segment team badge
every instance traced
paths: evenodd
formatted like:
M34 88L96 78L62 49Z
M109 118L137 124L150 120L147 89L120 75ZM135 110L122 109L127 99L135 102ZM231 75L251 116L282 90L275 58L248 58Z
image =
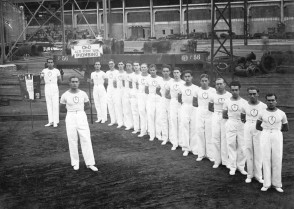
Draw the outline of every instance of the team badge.
M233 104L231 107L232 110L236 112L238 109L239 108L237 104Z
M269 116L268 118L268 122L272 125L275 123L276 119L274 116Z
M50 77L52 76L52 72L50 70L48 73L49 78Z
M157 81L153 81L152 84L155 88L157 85Z
M191 90L190 89L186 89L185 92L187 96L190 96L191 94Z
M73 102L77 104L79 101L79 97L75 96L74 98L73 96Z
M110 79L113 79L113 75L112 72L109 76Z
M177 84L176 84L172 87L176 90L180 89L179 88L179 85Z
M207 92L203 92L205 93L202 93L202 97L205 99L209 98L208 97L208 96Z
M223 104L225 100L224 98L219 98L218 101L220 104Z
M250 114L254 117L256 117L258 114L258 110L254 109L253 108L250 112Z

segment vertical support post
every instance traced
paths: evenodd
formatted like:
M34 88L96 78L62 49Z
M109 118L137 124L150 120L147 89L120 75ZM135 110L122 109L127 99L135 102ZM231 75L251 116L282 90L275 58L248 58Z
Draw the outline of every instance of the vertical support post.
M89 92L90 107L91 120L91 124L93 124L93 118L92 103L92 95L91 86L91 82L88 82ZM89 64L89 58L86 58L87 60L86 70L89 72L90 71Z
M185 1L187 1L186 4L186 20L187 28L186 32L187 34L187 38L189 38L189 9L188 0Z
M248 27L247 29L248 21L248 17L247 19L248 15L247 13L248 11L248 0L244 0L244 15L243 13L244 17L244 45L248 45Z
M230 55L231 63L233 63L233 47L232 32L231 13L231 0L228 0L229 17L228 16L229 20L229 28L230 44ZM229 66L232 67L232 65ZM231 70L233 70L232 68ZM232 75L234 75L233 73Z
M74 2L70 3L72 4L72 8L71 12L72 18L72 29L74 29L75 25L74 21L75 23L74 12L75 8L74 7Z
M97 24L97 33L99 33L100 29L99 16L99 3L97 0L96 5L96 14L97 20L96 18Z
M107 0L103 0L103 19L104 35L104 39L108 39L108 34L107 19Z
M153 13L153 0L150 0L150 25L151 33L151 37L154 37L154 28Z
M180 5L180 34L183 34L184 33L183 20L183 11L182 6L183 2L182 1L184 0L179 0L179 5L180 3L179 7Z
M61 20L62 32L62 55L65 55L66 54L65 43L66 42L65 38L65 34L64 19L64 0L60 0L61 8L61 18L62 22Z
M123 19L123 40L127 39L126 38L126 23L125 8L125 0L122 0L122 5Z
M111 4L111 0L108 0L108 8L109 18L109 22L108 33L109 37L113 37L112 34L112 13L111 9L112 11Z
M280 20L283 24L284 22L284 0L281 0L281 5L280 9L281 13Z
M211 59L210 58L211 62L211 73L213 72L214 68L213 61L214 63L214 32L215 16L215 4L214 0L211 0L211 55L210 53Z
M4 35L5 37L4 26L4 4L3 0L0 0L0 30L1 36L0 34L1 38L1 55L0 64L4 64L5 54L5 40Z

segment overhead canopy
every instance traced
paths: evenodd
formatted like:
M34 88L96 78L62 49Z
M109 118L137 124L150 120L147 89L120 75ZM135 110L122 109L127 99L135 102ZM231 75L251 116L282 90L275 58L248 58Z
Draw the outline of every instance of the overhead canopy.
M28 3L32 2L36 3L36 0L10 0L11 3ZM93 1L91 2L103 1L101 0L76 0L79 2L84 2L91 1L89 2ZM43 0L46 2L60 2L60 0Z

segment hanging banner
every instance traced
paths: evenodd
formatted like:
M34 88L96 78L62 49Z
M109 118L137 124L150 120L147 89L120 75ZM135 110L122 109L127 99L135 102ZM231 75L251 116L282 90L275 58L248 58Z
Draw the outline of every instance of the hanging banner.
M41 97L41 90L40 86L41 80L39 75L27 74L23 75L23 74L19 75L18 74L18 78L20 86L21 95L23 98L24 99L31 99L29 100L40 99Z
M87 45L75 46L71 49L71 53L74 58L81 58L96 57L100 57L103 53L103 48L101 44L90 44L92 45Z

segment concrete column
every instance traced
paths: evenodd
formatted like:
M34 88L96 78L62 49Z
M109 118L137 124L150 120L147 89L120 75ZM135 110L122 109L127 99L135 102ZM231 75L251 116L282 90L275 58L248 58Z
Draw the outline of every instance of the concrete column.
M4 26L4 4L3 0L0 0L0 31L1 35L0 33L1 43L1 55L0 64L4 64L5 54L5 42L4 35L5 37Z
M180 8L180 34L184 34L184 30L183 19L183 9L182 8L183 0L179 0Z
M125 11L125 0L122 0L122 4L123 16L123 37L122 35L124 41L126 38L126 25L127 21Z
M108 39L108 34L107 19L107 0L103 0L103 21L104 35L104 39Z
M72 18L72 29L74 29L75 25L74 11L75 10L74 6L74 2L72 2L72 8L71 12Z
M108 33L110 38L114 37L112 35L112 11L111 4L111 0L108 0L108 10L109 20L108 24L109 22L108 27Z
M97 23L97 32L99 33L101 26L99 20L100 16L99 18L99 3L97 0L96 5L96 9Z
M150 25L151 33L151 37L154 37L154 21L153 16L154 18L153 11L153 0L150 0Z
M283 24L284 22L284 0L281 0L281 4L280 9L281 13L280 20Z

